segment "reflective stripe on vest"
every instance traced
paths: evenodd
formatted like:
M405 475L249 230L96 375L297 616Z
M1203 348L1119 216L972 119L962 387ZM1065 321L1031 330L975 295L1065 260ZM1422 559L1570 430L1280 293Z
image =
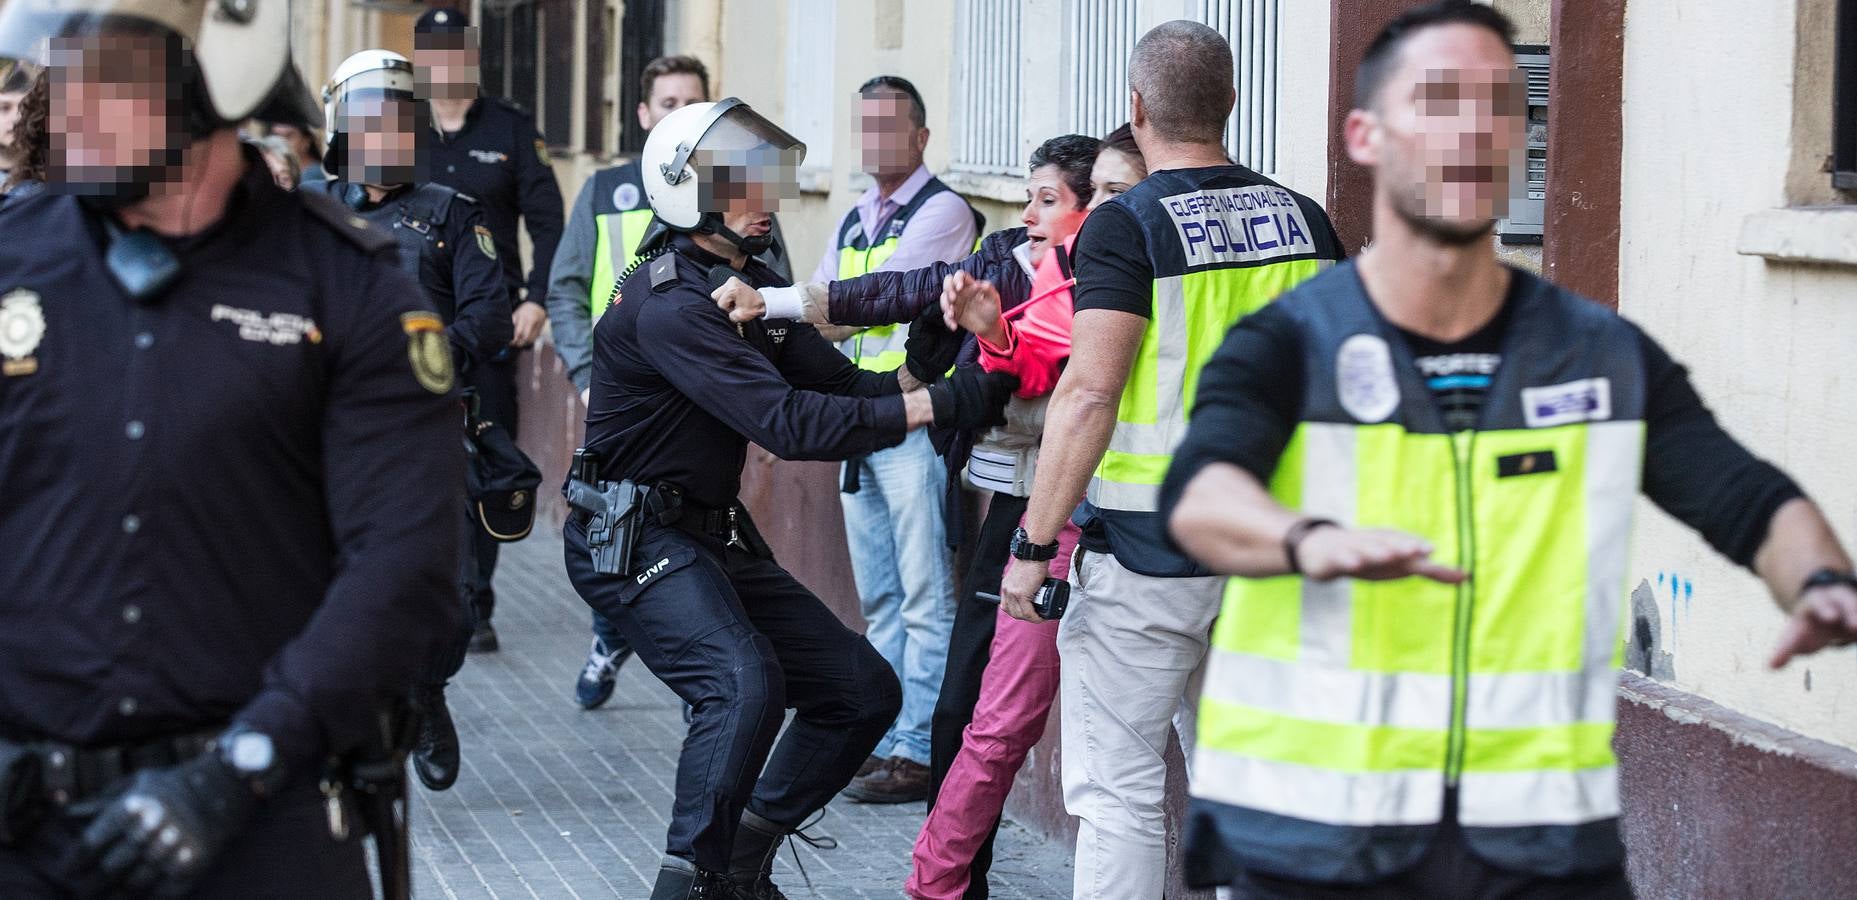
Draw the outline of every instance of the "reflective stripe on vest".
M1156 511L1158 493L1174 451L1185 435L1201 369L1234 323L1333 263L1318 257L1317 232L1291 193L1277 186L1260 184L1201 190L1191 173L1160 173L1167 194L1142 200L1165 211L1189 209L1190 213L1152 213L1143 221L1155 267L1152 308L1138 353L1123 392L1110 442L1089 486L1087 498L1098 509L1143 512ZM1154 252L1156 245L1171 251L1176 244L1185 248L1183 257L1170 266Z
M940 193L953 191L938 179L932 178L881 227L882 239L873 242L864 233L857 209L852 209L841 223L838 236L838 267L836 278L842 280L860 276L878 269L894 255L907 222L928 199ZM840 342L839 349L857 366L868 371L887 372L896 370L904 364L906 357L907 326L885 325L864 330ZM984 230L984 217L969 205L976 222L976 235ZM981 241L977 235L974 247L977 251Z
M648 207L595 216L596 240L593 271L589 280L589 307L592 319L597 321L607 307L613 295L614 284L618 274L625 272L638 258L635 251L652 221L652 213ZM614 241L612 232L616 223L619 231L618 241Z
M1617 669L1622 664L1629 539L1643 456L1643 363L1636 336L1610 313L1534 279L1520 292L1480 430L1447 434L1405 345L1370 312L1350 266L1330 273L1285 301L1304 330L1305 412L1271 479L1270 492L1288 508L1365 527L1398 529L1431 541L1436 561L1469 570L1472 579L1457 587L1419 579L1315 582L1293 577L1230 581L1215 630L1201 707L1193 789L1195 799L1347 829L1439 822L1445 785L1459 786L1459 820L1477 842L1515 841L1517 857L1567 845L1487 828L1578 826L1619 815L1613 739ZM1345 855L1381 837L1335 838L1334 852Z

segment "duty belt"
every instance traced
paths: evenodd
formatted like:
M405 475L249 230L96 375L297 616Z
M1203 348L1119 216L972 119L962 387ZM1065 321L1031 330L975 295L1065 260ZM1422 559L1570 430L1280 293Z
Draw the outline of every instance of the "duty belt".
M175 765L207 752L222 729L216 729L141 742L93 748L81 748L57 743L31 743L25 748L40 757L40 776L47 799L60 806L82 801L105 791L137 771Z

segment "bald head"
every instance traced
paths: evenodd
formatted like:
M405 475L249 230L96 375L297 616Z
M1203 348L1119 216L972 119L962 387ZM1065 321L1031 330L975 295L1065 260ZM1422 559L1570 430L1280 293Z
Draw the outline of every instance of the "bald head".
M1232 53L1228 42L1217 31L1201 23L1177 19L1154 27L1137 42L1130 63L1130 87L1140 98L1148 130L1163 140L1184 143L1222 143L1225 124L1235 100Z

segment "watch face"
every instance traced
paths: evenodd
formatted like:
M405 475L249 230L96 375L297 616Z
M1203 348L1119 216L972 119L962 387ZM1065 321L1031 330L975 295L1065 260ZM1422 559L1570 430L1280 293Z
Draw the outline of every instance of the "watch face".
M268 736L253 732L244 732L234 737L229 748L228 760L237 771L248 773L256 773L268 770L276 757L272 742Z

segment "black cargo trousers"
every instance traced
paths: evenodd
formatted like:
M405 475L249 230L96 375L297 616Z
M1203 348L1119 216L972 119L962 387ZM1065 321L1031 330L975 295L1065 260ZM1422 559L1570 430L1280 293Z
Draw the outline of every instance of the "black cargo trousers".
M901 711L901 690L897 677L870 643L843 623L778 564L715 536L652 523L643 525L627 576L597 574L588 552L583 517L576 512L564 527L564 555L569 576L582 599L614 625L652 673L692 707L692 720L680 757L666 852L708 870L725 872L743 808L786 828L796 828L846 786ZM797 713L776 747L774 743L788 707Z

